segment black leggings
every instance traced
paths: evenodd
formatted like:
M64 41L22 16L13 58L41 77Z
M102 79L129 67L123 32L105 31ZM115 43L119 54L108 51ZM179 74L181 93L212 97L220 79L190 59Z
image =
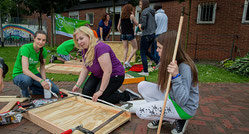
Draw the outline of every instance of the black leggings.
M101 99L114 104L119 103L120 99L122 101L126 101L128 96L125 94L124 93L120 93L117 91L121 86L124 80L124 76L115 76L111 77L108 85L107 86L107 87L103 93L99 98L100 99ZM91 74L84 86L82 92L82 94L90 96L94 96L92 95L99 90L101 84L102 78L95 77L93 74Z

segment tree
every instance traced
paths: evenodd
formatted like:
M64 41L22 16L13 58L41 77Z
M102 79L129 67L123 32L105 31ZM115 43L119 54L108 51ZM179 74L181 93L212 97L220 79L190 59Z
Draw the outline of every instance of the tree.
M69 8L74 5L78 3L80 1L78 0L22 0L24 4L29 10L30 14L37 13L39 14L38 19L39 29L42 29L42 15L45 14L48 16L52 15L51 16L51 23L52 27L51 30L55 29L54 28L54 13L60 13L64 11L65 9ZM52 31L51 45L53 46L54 45L53 34L54 32Z
M4 47L4 43L3 30L2 25L3 21L5 21L9 12L11 8L12 7L14 6L14 2L11 0L1 0L0 3L0 27L1 33L0 31L1 41L2 47Z

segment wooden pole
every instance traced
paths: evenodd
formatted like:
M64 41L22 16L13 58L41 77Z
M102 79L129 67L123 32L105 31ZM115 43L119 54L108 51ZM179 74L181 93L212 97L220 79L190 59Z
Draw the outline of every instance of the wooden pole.
M164 115L166 104L169 90L171 82L172 76L173 75L169 74L168 82L167 83L166 92L164 100L164 104L163 105L160 119L158 128L157 133L158 134L160 134L161 128L162 123ZM178 48L180 38L183 22L184 15L182 12L182 16L181 14L178 30L177 37L176 41L173 55L172 60L173 63L175 61Z

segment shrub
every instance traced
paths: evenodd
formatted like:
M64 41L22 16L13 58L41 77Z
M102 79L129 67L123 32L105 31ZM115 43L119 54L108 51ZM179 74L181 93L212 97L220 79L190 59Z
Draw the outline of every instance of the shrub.
M221 63L225 69L226 69L232 72L245 76L249 77L249 53L246 53L248 54L244 57L235 59L235 61L229 60L225 60L221 62Z

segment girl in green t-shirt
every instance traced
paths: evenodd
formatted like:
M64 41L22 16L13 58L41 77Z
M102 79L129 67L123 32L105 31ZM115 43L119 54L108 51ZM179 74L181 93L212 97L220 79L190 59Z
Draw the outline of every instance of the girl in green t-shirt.
M19 50L14 67L13 72L13 83L21 88L21 95L24 97L29 97L29 93L28 89L32 90L32 94L44 94L44 89L50 90L49 84L46 80L45 67L45 59L47 55L47 52L44 46L46 42L47 37L45 32L41 30L39 30L35 33L34 38L34 42L32 43L26 44L22 46ZM51 86L52 84L51 91L55 93L59 93L59 88L50 80ZM36 66L40 61L40 74L39 72L36 68Z

